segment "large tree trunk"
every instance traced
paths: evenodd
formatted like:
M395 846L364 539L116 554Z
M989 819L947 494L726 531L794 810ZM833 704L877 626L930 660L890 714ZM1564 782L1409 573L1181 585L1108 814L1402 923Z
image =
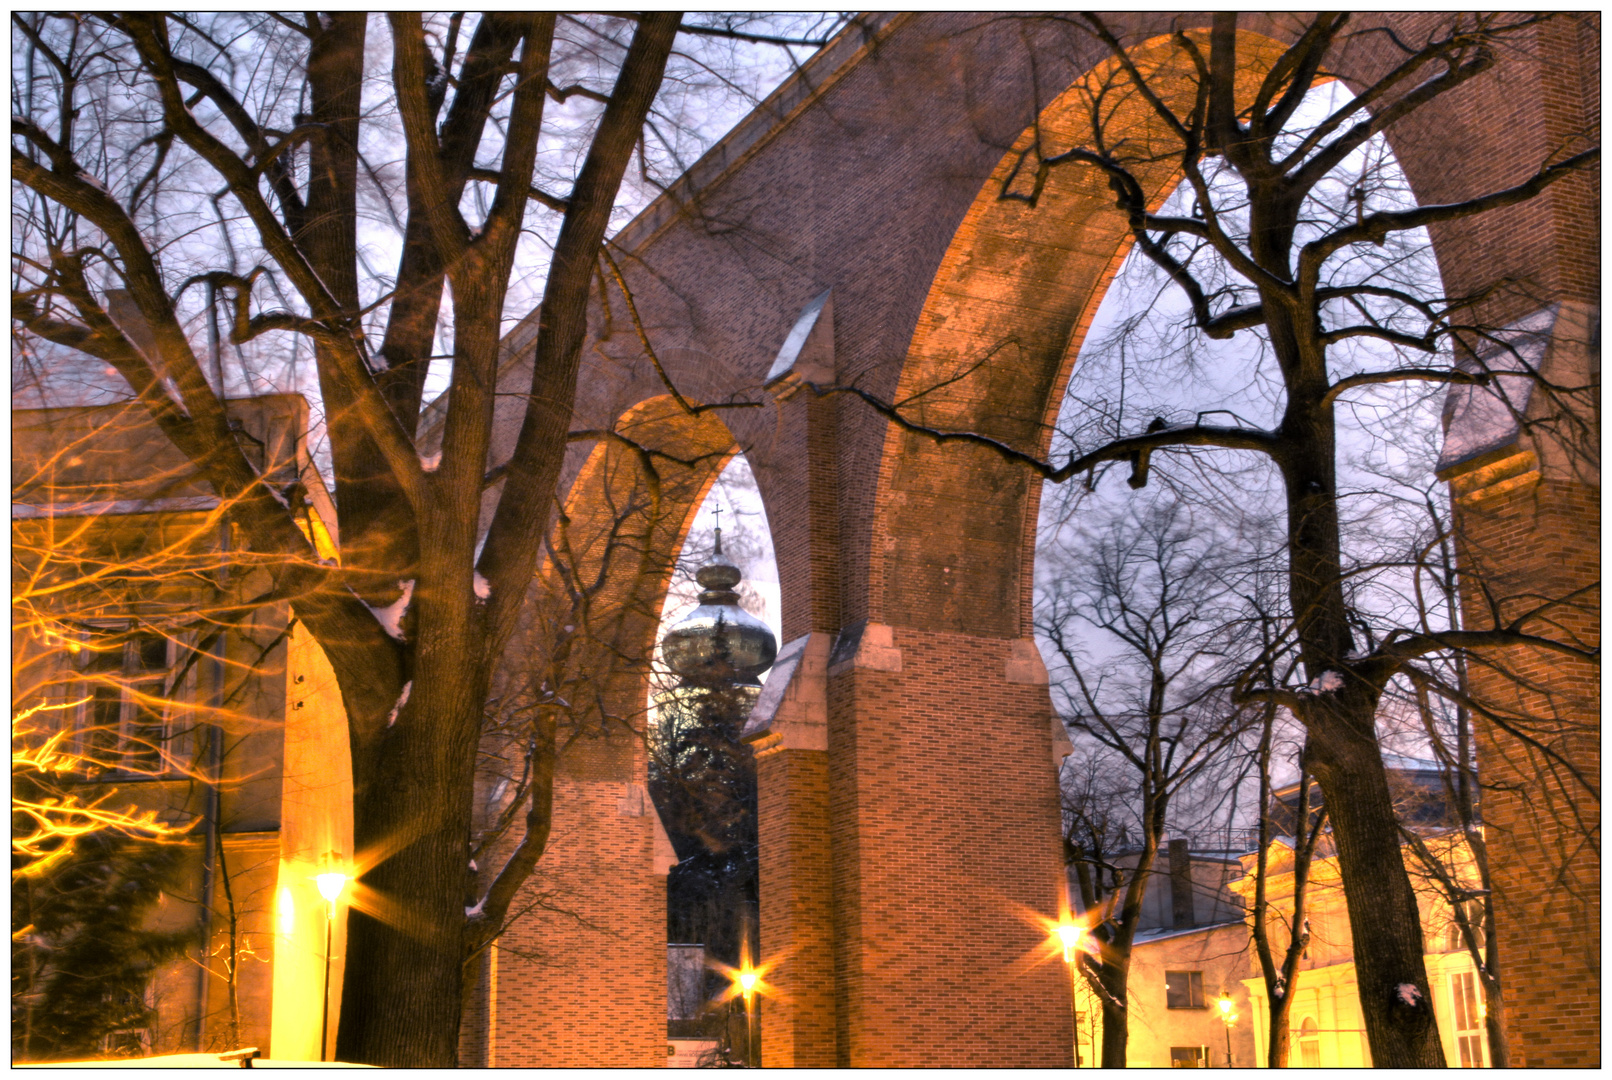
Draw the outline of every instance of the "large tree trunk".
M1100 969L1102 982L1108 993L1102 1004L1103 1024L1101 1062L1103 1068L1126 1069L1128 1049L1128 1011L1122 1004L1127 1001L1128 983L1129 951L1128 947L1122 959L1116 958L1116 962L1105 962Z
M1292 995L1290 987L1281 997L1270 1001L1271 1013L1268 1034L1267 1068L1284 1069L1288 1067L1291 1046L1289 1033Z
M1509 1045L1504 1025L1504 1005L1499 978L1480 972L1479 979L1483 991L1485 1012L1485 1030L1490 1059L1489 1064L1491 1068L1510 1068Z
M461 970L468 894L472 884L466 849L472 826L473 792L465 777L471 775L487 686L483 666L472 652L444 649L422 656L406 706L372 752L354 756L354 840L361 873L350 916L346 971L336 1056L340 1060L387 1066L455 1067L461 1012Z
M1344 708L1328 709L1327 722L1310 726L1314 770L1329 809L1350 922L1359 998L1375 1068L1442 1068L1445 1063L1431 1004L1423 954L1423 940L1416 898L1404 866L1397 822L1378 743L1373 733L1374 707L1345 712Z
M1349 662L1355 648L1343 584L1340 522L1337 501L1335 416L1325 400L1328 384L1325 356L1313 328L1277 315L1269 321L1273 345L1286 373L1289 397L1280 432L1286 445L1282 468L1288 511L1289 592L1302 659L1311 682L1302 714L1313 756L1313 770L1330 815L1349 918L1361 1009L1376 1068L1442 1068L1445 1063L1431 1006L1418 904L1402 857L1397 818L1374 725L1381 690L1353 674Z

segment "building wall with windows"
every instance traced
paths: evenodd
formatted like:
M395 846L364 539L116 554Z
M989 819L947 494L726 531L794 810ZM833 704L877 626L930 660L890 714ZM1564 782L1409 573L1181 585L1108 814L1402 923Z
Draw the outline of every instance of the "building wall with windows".
M1306 906L1311 938L1296 979L1290 1022L1290 1067L1370 1067L1371 1061L1359 1000L1350 926L1336 859L1324 836L1312 866ZM1449 906L1429 882L1406 847L1406 859L1417 894L1425 940L1424 958L1446 1062L1452 1066L1485 1067L1489 1064L1482 1017L1482 991L1476 980L1476 967L1456 931ZM1290 838L1279 838L1270 844L1267 895L1272 906L1271 945L1278 962L1288 943L1286 928L1292 911L1293 865ZM1258 1064L1267 1061L1269 1040L1269 999L1252 952L1244 981ZM1467 847L1447 834L1427 838L1455 879L1476 885L1476 873ZM1234 887L1252 901L1257 856L1249 854L1242 859L1246 874Z
M1232 1068L1251 1067L1255 1055L1246 978L1249 969L1248 932L1241 920L1204 927L1144 931L1138 935L1133 951L1129 989L1128 1067L1227 1067L1228 1042ZM1219 1006L1222 999L1232 1002L1229 1012Z
M182 858L146 918L149 928L193 932L197 941L185 956L153 971L146 996L156 1018L146 1028L115 1033L101 1049L105 1054L136 1055L257 1046L269 1057L318 1058L327 920L331 930L332 1010L339 1002L344 909L338 904L333 921L312 880L323 862L351 855L350 788L345 716L330 669L317 645L291 620L288 603L270 597L272 581L242 558L211 491L136 405L12 410L13 713L43 703L13 740L67 733L60 746L78 760L62 783L87 803L98 798L184 826ZM336 557L328 500L306 455L307 406L299 396L278 395L229 403L246 441L258 448L266 477L304 499L303 525L325 557Z

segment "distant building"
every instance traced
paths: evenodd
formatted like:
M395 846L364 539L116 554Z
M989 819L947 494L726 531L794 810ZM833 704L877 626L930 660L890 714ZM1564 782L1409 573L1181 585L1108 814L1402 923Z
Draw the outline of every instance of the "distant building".
M1297 1067L1370 1067L1371 1059L1359 1003L1351 934L1335 850L1323 835L1311 868L1306 905L1312 940L1300 967L1290 1018L1290 1065ZM1425 963L1446 1062L1455 1067L1488 1067L1489 1061L1483 1022L1483 997L1473 962L1456 933L1448 906L1405 851L1425 933ZM1468 847L1450 827L1437 764L1386 754L1390 783L1406 824L1424 837L1456 875L1476 887L1477 876ZM1266 891L1275 912L1291 912L1293 884L1292 836L1279 836L1270 843ZM1251 1022L1260 1062L1267 1057L1269 1002L1256 963L1245 983L1252 1006ZM1232 886L1245 900L1252 902L1257 855L1253 851L1240 857L1244 873ZM1297 807L1297 786L1277 791L1273 819L1293 822ZM1272 919L1272 950L1286 949L1283 919ZM1320 806L1318 790L1312 788L1312 806Z
M1132 953L1128 987L1127 1067L1225 1067L1228 1030L1216 1001L1228 997L1238 1018L1230 1027L1231 1055L1236 1068L1252 1065L1254 1042L1246 1020L1250 1012L1244 982L1248 972L1248 935L1243 919L1243 902L1231 886L1243 871L1234 853L1206 846L1194 851L1189 839L1177 837L1161 848L1153 864ZM1075 984L1077 1044L1082 1067L1097 1067L1101 1056L1102 1025L1100 1000L1083 979ZM1073 910L1084 914L1072 866L1069 885ZM1117 857L1120 867L1135 867L1138 856L1134 853Z
M1142 922L1133 945L1129 983L1128 1067L1226 1067L1229 1052L1232 1067L1262 1067L1268 1056L1269 1003L1252 946L1248 910L1253 900L1257 853L1193 848L1189 840L1176 838L1157 854L1143 906ZM1334 850L1324 835L1312 866L1307 902L1312 941L1300 968L1290 1020L1290 1064L1295 1067L1369 1067L1371 1063L1358 997L1349 924ZM1464 1067L1487 1067L1489 1060L1483 1025L1483 996L1474 965L1457 932L1448 906L1417 866L1411 867L1427 941L1425 960L1447 1062ZM1391 787L1402 818L1463 878L1477 885L1470 851L1452 827L1437 764L1385 753ZM1290 912L1293 882L1293 828L1298 810L1297 784L1275 791L1270 816L1277 833L1269 851L1267 893L1275 912ZM1075 986L1077 1041L1082 1066L1095 1067L1101 1053L1101 1009L1097 996L1081 979ZM1279 954L1286 946L1284 918L1272 919L1272 947ZM1080 913L1079 888L1070 870L1071 907ZM1233 1022L1227 1026L1217 1002L1228 999ZM1312 813L1322 805L1318 787L1310 787ZM1115 861L1135 866L1136 854Z

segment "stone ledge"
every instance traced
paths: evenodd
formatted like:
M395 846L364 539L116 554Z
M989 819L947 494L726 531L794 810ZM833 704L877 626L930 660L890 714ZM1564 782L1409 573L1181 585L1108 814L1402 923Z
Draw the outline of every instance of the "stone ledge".
M827 674L831 677L853 670L866 670L898 673L902 671L901 651L893 645L893 628L888 625L863 621L843 628L835 640L828 662Z
M827 671L830 648L829 635L821 633L810 633L785 644L776 658L766 683L741 734L741 740L750 744L757 759L784 750L804 750L827 751Z

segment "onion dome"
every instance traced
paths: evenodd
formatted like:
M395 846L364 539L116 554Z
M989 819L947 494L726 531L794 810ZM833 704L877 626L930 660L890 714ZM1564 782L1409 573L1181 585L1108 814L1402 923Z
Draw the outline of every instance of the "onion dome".
M683 679L685 685L708 687L757 685L757 677L770 667L777 654L777 641L767 624L740 608L738 594L734 590L743 577L740 569L727 561L722 554L720 527L716 529L715 549L712 561L696 571L696 580L702 587L699 606L669 629L662 640L663 655L668 665Z

